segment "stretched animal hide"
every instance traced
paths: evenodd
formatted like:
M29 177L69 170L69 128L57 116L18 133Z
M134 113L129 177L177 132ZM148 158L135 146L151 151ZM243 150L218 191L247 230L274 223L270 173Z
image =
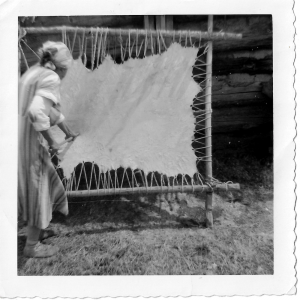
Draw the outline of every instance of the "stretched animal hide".
M195 122L191 106L194 98L200 91L200 86L192 79L192 69L197 53L197 48L184 48L177 44L173 44L168 50L161 55L156 55L140 59L130 59L119 66L108 55L100 67L92 72L84 67L81 60L76 60L62 83L61 97L62 110L70 127L81 133L69 149L61 163L64 173L68 177L79 162L94 162L104 171L121 167L134 169L139 168L146 173L154 171L171 176L179 174L186 174L192 176L197 172L196 163L196 156L191 145L194 136ZM55 132L57 140L61 141L63 136Z

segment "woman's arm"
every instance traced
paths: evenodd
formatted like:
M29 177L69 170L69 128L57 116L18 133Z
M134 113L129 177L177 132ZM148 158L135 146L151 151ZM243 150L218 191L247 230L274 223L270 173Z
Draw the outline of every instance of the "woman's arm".
M61 148L55 141L53 138L52 134L51 134L50 130L42 130L44 131L40 131L40 132L46 140L47 141L52 154L52 155L58 152Z
M73 138L73 141L79 134L80 133L76 133L72 131L64 121L56 125L66 134L65 140L66 139L67 139L71 137Z
M35 96L30 106L28 111L28 115L32 123L32 124L36 131L40 132L45 139L48 143L49 146L52 150L52 152L56 152L60 149L58 145L53 138L53 137L49 129L50 127L50 118L49 116L51 108L53 104L54 103L50 100L46 98L39 96Z
M74 133L68 126L65 121L65 119L63 115L60 110L60 105L58 104L51 108L50 115L50 120L51 126L56 125L66 134L65 140L71 137L73 138L73 140L80 134L78 133Z

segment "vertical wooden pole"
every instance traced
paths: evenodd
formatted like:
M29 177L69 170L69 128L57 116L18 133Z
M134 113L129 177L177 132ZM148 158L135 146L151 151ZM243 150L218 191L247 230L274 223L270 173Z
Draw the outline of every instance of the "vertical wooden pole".
M173 15L157 15L156 18L156 29L161 30L173 30ZM164 37L164 41L166 45L167 49L169 47L172 42L172 38L170 37Z
M167 16L163 15L157 15L156 18L156 29L160 30L158 29L165 30L166 28L166 19L165 17Z
M150 27L149 20L149 16L148 15L144 15L144 27L145 29L149 29Z
M211 135L212 131L211 126L211 111L212 77L212 41L208 41L208 49L206 63L207 64L206 69L206 84L205 109L206 113L205 128L205 132L206 136L205 140L206 148L206 178L207 182L212 182L212 140ZM211 228L213 225L213 217L212 213L213 197L213 191L209 191L211 192L207 192L206 203L205 208L206 206L206 225ZM208 19L208 32L211 33L213 32L213 16L209 14Z
M167 15L165 16L166 30L173 30L173 15Z
M165 18L165 29L168 30L173 30L173 16L171 15L166 15ZM169 38L165 38L165 42L167 47L169 47L170 46L172 42L172 38L171 37Z
M150 29L155 29L155 16L151 15L145 15L144 18L144 28L149 30ZM155 50L156 53L156 41L154 38L153 43L153 47ZM148 45L147 50L149 49L149 50L151 49L151 45L149 41ZM148 55L150 54L148 50L146 55ZM148 38L149 40L149 35Z

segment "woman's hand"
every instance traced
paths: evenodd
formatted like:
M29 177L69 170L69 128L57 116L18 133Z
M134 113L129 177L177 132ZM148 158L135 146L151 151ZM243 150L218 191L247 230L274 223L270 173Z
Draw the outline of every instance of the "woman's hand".
M59 122L58 126L66 135L65 139L68 140L66 139L72 138L72 142L79 134L80 133L76 133L72 131L64 121L60 123Z
M58 152L61 148L57 142L56 143L50 131L51 130L43 130L45 131L40 131L40 132L48 143L49 149L50 154L51 152L51 156L52 156Z
M79 137L79 133L76 133L69 129L68 131L69 131L66 135L65 140L70 139L68 138L72 138L71 142L72 140L73 142L78 135Z
M59 150L61 150L61 148L58 143L57 144L54 140L50 146L49 144L49 151L51 155L52 156L58 153Z

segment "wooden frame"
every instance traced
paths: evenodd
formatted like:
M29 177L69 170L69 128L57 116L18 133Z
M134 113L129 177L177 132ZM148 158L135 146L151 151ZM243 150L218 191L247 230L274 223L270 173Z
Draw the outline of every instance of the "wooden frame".
M172 16L144 16L144 30L124 29L87 28L69 27L27 28L23 29L28 33L37 33L44 34L65 32L87 33L91 33L102 30L103 32L127 36L128 32L133 34L144 35L150 34L155 37L162 33L166 39L166 43L169 45L174 37L189 36L189 39L206 40L207 42L205 97L205 159L205 183L198 184L192 179L186 180L180 184L169 184L169 178L166 184L159 186L149 186L146 176L143 181L145 185L137 187L133 184L129 187L121 187L116 184L108 185L100 189L99 186L95 189L91 189L91 182L88 181L84 164L82 170L85 177L87 189L83 190L78 189L78 185L72 191L74 176L69 181L64 182L68 195L72 197L114 195L138 193L179 192L206 192L206 221L207 227L213 227L213 222L212 209L213 205L214 189L223 189L227 190L231 189L235 190L240 188L239 184L227 183L221 183L214 180L212 172L212 132L211 125L212 111L211 107L212 97L212 60L213 40L228 39L238 39L243 38L241 34L221 32L213 32L213 16L209 14L208 21L208 32L192 31L173 31L173 21ZM21 54L24 55L19 44ZM90 181L93 176L92 172L90 176Z

